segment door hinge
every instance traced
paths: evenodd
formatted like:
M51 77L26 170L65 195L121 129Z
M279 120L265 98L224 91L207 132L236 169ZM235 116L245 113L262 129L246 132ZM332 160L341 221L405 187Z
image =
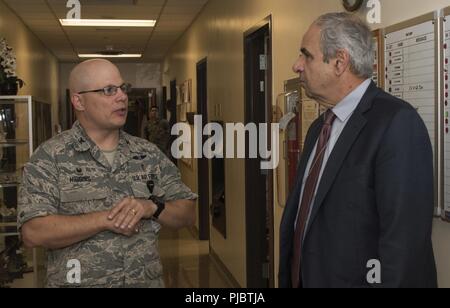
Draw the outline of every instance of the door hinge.
M265 92L265 82L264 81L260 81L260 92L263 92L261 93Z

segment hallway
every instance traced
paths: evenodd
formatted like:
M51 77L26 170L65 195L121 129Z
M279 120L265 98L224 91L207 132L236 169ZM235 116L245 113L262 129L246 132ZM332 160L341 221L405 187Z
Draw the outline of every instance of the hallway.
M179 231L174 231L163 227L160 236L160 250L162 262L164 270L164 280L166 288L231 288L238 287L231 282L220 267L209 254L209 242L196 240L189 229L183 229ZM9 287L16 288L33 288L33 273L25 274L23 279L18 279ZM42 287L45 282L39 281L38 285Z
M160 236L160 250L164 271L164 279L166 288L231 288L235 287L225 274L209 254L209 242L196 240L190 231L186 229L178 231L174 231L167 229L163 229Z
M450 105L448 105L448 63L450 58L450 0L402 1L317 1L312 6L308 0L0 0L0 287L31 288L44 286L45 248L19 250L21 243L5 240L8 238L19 239L20 222L42 216L82 216L116 206L124 196L144 200L143 208L155 205L156 220L164 209L160 223L169 227L163 216L183 213L186 208L166 210L174 205L168 204L186 199L186 195L169 198L181 191L169 179L174 178L198 197L195 208L196 223L192 229L173 230L163 226L158 240L165 288L279 288L279 274L289 273L296 221L301 222L305 233L317 222L317 239L310 250L299 244L297 252L303 249L312 255L337 250L339 258L323 253L324 259L340 261L340 256L356 258L357 243L377 243L360 239L371 229L378 235L383 225L373 219L380 218L373 156L334 155L333 149L318 151L311 134L306 138L310 126L326 108L308 96L304 61L299 59L320 60L323 50L303 39L310 26L322 13L351 11L345 4L353 3L356 9L351 13L365 21L373 12L367 4L379 3L380 21L368 22L376 48L376 61L368 63L366 71L373 71L378 86L394 96L409 101L422 117L433 145L435 216L432 237L440 287L450 287ZM19 187L29 182L21 173L38 145L68 129L88 112L110 114L124 131L142 139L131 155L114 156L121 149L117 144L94 151L106 158L94 167L79 167L75 160L65 176L53 177L40 187L52 200L39 200L40 194L30 189L29 195L39 199L35 202L19 202ZM72 70L85 59L108 58L120 71L120 79L99 78L101 69L89 78L77 72L81 85L73 86ZM340 142L348 147L358 144L352 138L360 138L364 145L371 140L360 133L340 135L348 123L341 120L339 133L329 134L340 150ZM324 162L313 183L304 216L294 209L301 207L306 184L312 172L307 170L331 158L330 168ZM419 192L410 185L424 176L403 177L409 181L403 188L388 195L396 198ZM146 141L155 144L176 163L177 173L162 160L154 160L155 153ZM116 157L129 159L117 181L112 181L109 173L119 161ZM413 202L402 204L407 215L390 215L402 223L411 224L409 216L419 212L412 210ZM411 164L386 179L393 180L425 164ZM111 104L93 109L92 104L76 104L82 100ZM14 69L14 77L1 78L11 70L5 67L6 59ZM18 211L18 203L29 207L30 219L24 212ZM303 244L310 235L298 233L297 243ZM363 146L354 153L363 155L374 147ZM323 240L322 228L338 240ZM62 263L60 273L67 270L65 264L78 258L77 254ZM375 126L361 118L361 130ZM333 87L322 87L333 95L342 92ZM86 239L85 234L66 249L71 249ZM120 245L113 246L115 256L125 250ZM155 251L146 247L139 250L139 255ZM61 140L47 151L63 148ZM48 232L50 238L66 235L58 232ZM328 158L314 159L313 150ZM54 182L56 188L46 192L48 184ZM154 276L161 279L160 263ZM411 40L411 47L397 37ZM325 189L318 189L323 175ZM364 271L367 259L358 263ZM45 241L37 242L42 246L53 247ZM348 272L338 264L335 271ZM396 202L387 201L380 204L390 206ZM317 266L327 272L333 267ZM103 247L95 252L110 253ZM84 138L73 139L87 145ZM408 151L407 159L418 151ZM128 211L136 217L136 207ZM345 118L350 121L356 109ZM44 178L46 172L33 172ZM365 100L358 96L355 105ZM151 197L155 204L145 203Z

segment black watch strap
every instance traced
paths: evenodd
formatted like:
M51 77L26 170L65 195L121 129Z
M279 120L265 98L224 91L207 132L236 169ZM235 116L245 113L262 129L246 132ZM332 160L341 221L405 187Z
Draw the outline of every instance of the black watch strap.
M155 204L157 206L157 210L155 212L152 217L154 219L158 219L160 215L165 208L165 203L162 201L155 198L152 198L152 200Z

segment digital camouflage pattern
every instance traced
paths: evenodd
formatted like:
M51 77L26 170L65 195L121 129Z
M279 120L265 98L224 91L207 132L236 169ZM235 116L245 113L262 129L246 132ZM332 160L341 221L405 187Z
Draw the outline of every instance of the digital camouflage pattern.
M80 124L76 122L72 129L55 137L38 148L24 169L23 180L19 195L18 214L19 227L31 219L51 215L80 215L100 211L109 210L126 196L148 199L150 193L145 182L152 179L155 184L154 194L160 196L166 201L170 201L186 199L193 200L197 198L181 181L179 171L156 146L145 140L133 137L121 130L119 144L112 168L101 151L86 134ZM158 234L161 227L156 221L148 220L143 223L139 233L130 238L107 231L100 233L89 239L66 248L48 252L47 278L47 287L163 287L162 270L158 249ZM73 259L79 260L81 264L81 284L74 285L67 282L67 274L71 268L67 268L67 263Z

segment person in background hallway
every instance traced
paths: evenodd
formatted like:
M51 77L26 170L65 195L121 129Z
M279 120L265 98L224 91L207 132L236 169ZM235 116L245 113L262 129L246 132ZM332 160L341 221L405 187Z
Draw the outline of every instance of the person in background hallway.
M331 13L319 17L310 27L303 38L300 56L292 69L300 75L300 82L308 96L329 108L309 129L298 170L296 187L287 202L280 228L280 249L279 282L280 287L308 288L325 287L437 287L436 271L431 238L434 203L433 174L433 154L428 132L421 118L411 105L382 91L371 80L374 58L372 34L367 25L355 16L345 13ZM374 260L380 261L380 267L367 266Z
M161 262L157 248L158 234L162 225L174 228L180 228L193 225L195 221L195 195L181 182L178 170L156 146L145 140L131 136L121 130L127 119L128 95L131 85L124 83L118 68L109 61L96 59L84 62L76 66L70 76L70 86L71 100L78 120L69 131L64 132L39 147L24 168L23 181L19 194L18 223L26 247L44 247L48 249L47 287L163 287ZM70 275L70 269L80 269L80 275ZM153 201L148 200L152 192Z
M146 128L146 136L149 141L154 144L164 153L169 157L169 147L170 133L169 129L170 129L168 121L165 119L160 119L158 112L159 112L158 107L154 106L150 108L147 127Z

